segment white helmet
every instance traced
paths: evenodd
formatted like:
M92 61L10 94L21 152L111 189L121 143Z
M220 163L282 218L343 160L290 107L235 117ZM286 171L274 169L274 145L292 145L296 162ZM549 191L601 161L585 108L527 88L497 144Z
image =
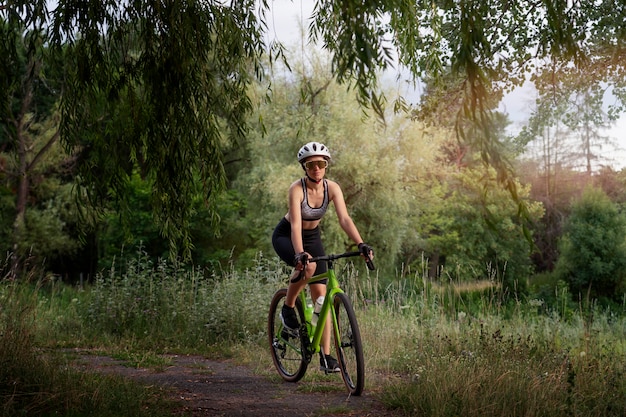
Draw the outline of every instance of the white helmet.
M330 161L331 157L329 150L324 144L317 142L309 142L300 148L297 155L298 162L302 163L306 158L313 156L322 156Z

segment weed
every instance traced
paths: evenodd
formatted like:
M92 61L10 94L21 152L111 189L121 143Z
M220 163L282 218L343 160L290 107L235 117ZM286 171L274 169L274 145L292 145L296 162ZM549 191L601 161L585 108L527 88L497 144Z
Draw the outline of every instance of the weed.
M626 319L622 312L596 308L590 313L571 306L563 289L557 295L558 302L551 307L538 297L502 304L492 284L481 286L455 283L435 284L420 274L382 286L376 273L363 275L347 261L337 272L356 309L365 350L368 388L378 393L388 407L401 409L407 414L441 416L505 416L512 415L573 416L626 416ZM39 416L53 404L62 404L62 411L83 410L95 403L104 410L110 400L131 410L154 399L151 392L129 395L139 387L114 383L102 376L77 374L52 354L41 355L42 349L72 346L97 347L113 353L131 366L159 369L166 365L162 353L187 353L236 358L237 362L253 366L257 372L276 378L267 349L266 324L269 301L275 290L286 285L287 275L280 263L259 256L251 270L204 270L168 261L151 262L141 251L134 260L101 274L94 284L79 290L50 281L37 287L4 283L0 287L0 381L13 381L0 387L5 416L17 410ZM316 375L315 362L299 386L312 390L331 389L325 380ZM332 389L343 389L339 382Z
M36 292L27 292L28 287L21 287L11 283L3 283L0 292L3 302L0 309L0 416L26 415L31 416L63 415L70 416L165 416L171 408L161 397L161 393L153 388L144 387L119 377L80 372L69 365L57 351L44 351L36 346L35 339L38 329L36 322L36 314L43 309L42 304L37 302Z

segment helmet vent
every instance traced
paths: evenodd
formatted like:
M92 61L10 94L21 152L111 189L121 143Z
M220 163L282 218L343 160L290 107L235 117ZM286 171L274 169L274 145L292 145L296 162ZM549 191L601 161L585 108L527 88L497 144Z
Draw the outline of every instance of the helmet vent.
M311 156L321 156L329 160L332 158L328 149L324 144L317 142L310 142L301 147L297 155L299 163Z

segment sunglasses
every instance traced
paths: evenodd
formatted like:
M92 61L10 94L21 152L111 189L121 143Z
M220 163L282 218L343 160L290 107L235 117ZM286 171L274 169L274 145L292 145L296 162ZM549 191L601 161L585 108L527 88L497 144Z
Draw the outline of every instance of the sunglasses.
M317 167L320 169L325 169L328 165L328 161L326 160L317 160L313 161L308 161L304 163L305 167L307 170L311 170Z

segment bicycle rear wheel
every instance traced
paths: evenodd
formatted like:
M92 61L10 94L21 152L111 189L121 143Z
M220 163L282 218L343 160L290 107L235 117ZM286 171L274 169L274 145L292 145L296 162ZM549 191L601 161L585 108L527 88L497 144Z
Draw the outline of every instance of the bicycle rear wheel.
M276 292L273 297L270 306L268 318L268 332L271 355L275 366L279 374L285 381L292 382L297 382L305 375L308 364L305 355L305 347L303 344L303 338L298 335L289 335L287 331L284 327L280 318L280 313L287 293L287 289L281 289ZM295 307L300 323L304 323L303 305L298 297Z
M337 356L343 380L351 395L357 396L361 394L364 388L365 376L364 357L360 333L355 314L350 301L346 294L342 293L337 293L334 298L334 309L337 321L337 328L333 333Z

